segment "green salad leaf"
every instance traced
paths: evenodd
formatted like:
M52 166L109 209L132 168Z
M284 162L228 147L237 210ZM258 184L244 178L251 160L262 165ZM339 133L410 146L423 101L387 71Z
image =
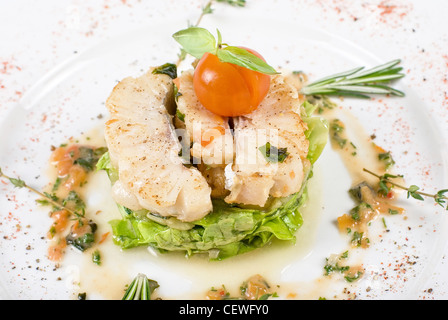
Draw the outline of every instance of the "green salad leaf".
M306 138L309 140L309 148L307 158L310 160L311 164L314 164L320 156L324 149L327 143L329 134L329 126L327 121L323 118L316 116L312 116L317 108L317 106L306 101L305 101L303 106L305 110L306 116L302 117L308 128L305 133Z
M295 194L287 198L279 200L284 203L276 208L272 208L265 211L252 209L247 209L229 205L220 200L214 200L214 208L212 213L194 223L191 229L179 229L158 223L139 214L132 213L120 219L110 221L114 237L114 242L122 248L127 249L143 245L148 245L162 252L171 251L181 251L191 255L197 253L208 253L211 260L222 260L264 246L274 238L281 240L295 241L294 233L302 224L302 218L298 209L302 205L306 198L305 194ZM121 211L129 211L122 207Z

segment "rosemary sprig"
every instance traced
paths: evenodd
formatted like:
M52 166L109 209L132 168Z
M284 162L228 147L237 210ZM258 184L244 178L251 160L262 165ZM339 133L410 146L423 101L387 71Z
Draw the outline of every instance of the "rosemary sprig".
M387 174L381 175L375 173L365 168L362 170L378 178L380 182L380 189L386 193L391 189L386 185L388 184L401 189L407 191L407 198L411 197L418 200L423 201L425 197L433 198L436 203L447 210L448 210L448 202L447 204L448 197L444 194L448 193L448 189L443 189L434 194L432 194L420 191L419 187L415 185L411 185L408 187L397 183L391 180L403 176Z
M146 275L139 273L130 284L123 297L122 300L151 300L151 295L155 289L159 287L158 283L156 281L148 279Z
M84 213L80 213L71 209L67 207L63 204L59 202L51 195L45 192L42 192L30 186L23 180L19 178L14 178L7 175L3 173L3 172L0 167L0 178L5 178L11 182L14 186L14 187L21 188L26 188L34 193L38 195L42 198L48 203L52 204L55 208L63 209L67 211L78 218L80 218L84 217Z
M305 95L328 95L351 96L359 98L369 98L368 94L388 94L403 97L404 93L385 84L393 80L404 77L404 73L400 73L403 67L396 67L402 61L397 59L364 71L364 67L360 67L343 72L331 75L323 78L305 86L301 89L301 93Z

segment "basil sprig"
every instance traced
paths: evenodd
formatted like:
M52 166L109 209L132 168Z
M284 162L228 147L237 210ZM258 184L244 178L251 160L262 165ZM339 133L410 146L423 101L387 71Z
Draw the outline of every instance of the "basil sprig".
M196 58L200 59L204 53L209 52L216 52L216 40L214 36L207 30L203 28L193 26L186 29L181 30L173 34L173 38L181 45L184 51Z
M216 39L207 29L199 27L193 26L186 29L181 30L173 34L173 38L182 46L183 51L199 59L207 52L217 55L220 61L234 64L251 70L270 75L279 74L276 70L260 58L243 48L232 46L222 43L221 35L218 29L218 42Z

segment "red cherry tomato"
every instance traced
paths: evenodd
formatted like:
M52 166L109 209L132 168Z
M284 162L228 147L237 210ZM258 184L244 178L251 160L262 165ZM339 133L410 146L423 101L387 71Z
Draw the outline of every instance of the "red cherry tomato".
M233 64L220 61L216 55L209 53L205 53L197 65L194 74L193 82L195 92L199 100L204 107L212 112L221 116L232 117L247 114L255 110L267 94L270 86L270 76L266 74L261 73ZM253 50L245 48L247 50L264 60L262 56Z

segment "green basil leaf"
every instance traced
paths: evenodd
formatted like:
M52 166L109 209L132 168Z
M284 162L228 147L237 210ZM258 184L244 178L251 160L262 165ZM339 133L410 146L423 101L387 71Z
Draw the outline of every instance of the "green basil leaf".
M268 142L263 146L259 147L259 150L263 155L268 162L275 163L279 162L282 163L286 158L289 154L287 151L287 148L278 148L274 146L271 146L270 142Z
M177 66L174 64L170 63L166 63L156 68L151 72L154 74L165 74L169 76L173 79L177 78Z
M229 46L219 50L218 51L217 55L221 62L226 62L250 69L251 70L270 75L279 74L274 68L269 65L262 59L251 53L245 49L233 46Z
M189 27L189 28L181 30L173 34L173 38L181 45L184 51L198 59L201 58L204 53L209 52L214 52L216 48L216 40L214 36L207 30L203 28L197 27Z

